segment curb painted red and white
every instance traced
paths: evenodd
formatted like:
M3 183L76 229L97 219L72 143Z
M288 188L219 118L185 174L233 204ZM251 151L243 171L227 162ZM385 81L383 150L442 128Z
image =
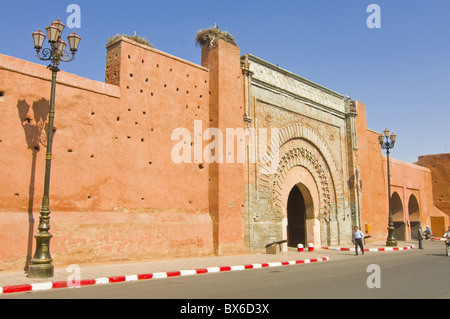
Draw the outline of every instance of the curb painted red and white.
M1 294L36 291L63 288L77 287L113 283L138 281L152 279L170 278L171 277L197 275L209 273L215 273L231 271L240 271L250 269L256 269L270 267L277 267L290 265L314 263L317 262L327 261L331 258L328 256L324 256L324 257L301 260L297 260L282 262L256 263L244 265L202 268L190 270L186 270L141 274L137 275L137 274L122 276L103 277L95 279L89 279L81 280L78 282L70 282L64 281L17 285L11 286L0 287L0 294Z
M415 245L408 245L410 246L400 247L392 247L372 248L365 248L364 251L367 252L386 251L398 251L411 249L415 248ZM355 248L337 247L323 247L321 248L331 250L346 251L355 251Z

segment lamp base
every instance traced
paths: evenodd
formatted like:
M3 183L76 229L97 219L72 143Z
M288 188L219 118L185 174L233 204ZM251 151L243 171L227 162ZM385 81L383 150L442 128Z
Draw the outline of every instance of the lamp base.
M27 277L32 278L49 278L53 277L54 273L54 268L52 264L33 264L28 267L28 272Z
M388 238L386 242L386 246L391 247L397 247L397 241L394 239L392 239Z
M27 276L30 278L48 278L53 277L54 269L52 262L53 261L51 257L49 248L50 244L50 239L54 236L46 232L40 232L35 235L36 241L36 251L34 256L31 260L31 263L28 267L28 272Z

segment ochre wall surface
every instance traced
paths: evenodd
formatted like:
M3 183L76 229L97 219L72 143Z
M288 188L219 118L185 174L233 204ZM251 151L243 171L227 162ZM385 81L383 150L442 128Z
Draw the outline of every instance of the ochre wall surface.
M361 178L360 184L361 190L361 225L369 224L371 230L369 234L376 240L382 240L387 238L387 232L389 212L387 176L387 159L385 151L381 149L378 139L380 133L367 129L366 118L366 109L364 104L357 102L358 161ZM391 195L397 194L391 204L395 212L401 204L401 211L395 214L394 221L399 223L404 222L404 230L399 230L399 239L404 240L414 239L417 231L415 222L421 222L424 231L426 225L431 226L431 216L443 217L439 223L445 223L438 228L448 225L448 220L441 211L434 206L432 184L432 175L430 170L424 167L400 161L392 157L395 153L395 145L390 154L390 173ZM420 217L415 213L414 196L417 201ZM396 143L401 143L401 139L398 138ZM439 175L442 183L444 183L441 175Z
M267 224L265 218L273 218L275 211L268 195L262 204L253 188L258 187L255 165L238 160L238 137L226 135L228 129L244 128L263 111L263 103L254 97L270 96L261 79L252 79L261 86L252 89L251 70L243 70L239 48L219 39L202 47L202 67L127 39L123 38L107 46L105 84L63 72L58 73L55 124L50 190L51 228L51 252L55 266L112 261L244 253L260 249L273 236L283 235L283 216L277 216L277 223ZM22 269L33 255L43 189L47 123L51 74L45 66L0 55L0 188L0 269ZM348 133L355 134L347 125L347 112L340 103L334 117L313 107L309 119L270 109L271 119L280 117L281 130L300 124L307 128L312 126L326 138L317 142L332 172L335 191L330 234L320 234L332 244L348 242L353 222L360 219L361 225L370 224L372 240L385 240L387 235L388 209L386 158L379 145L378 133L367 128L365 105L356 101L356 125L357 149L345 139ZM397 194L404 208L398 222L416 221L417 213L409 214L409 202L412 195L416 199L421 223L448 226L448 217L438 209L448 210L448 155L435 162L435 158L419 158L419 164L427 168L391 159L391 193ZM307 106L291 97L285 108L310 110ZM271 67L269 82L284 77L277 68ZM312 216L321 216L323 224L327 217L317 203L317 210ZM322 231L317 220L309 220L315 233ZM319 88L305 80L299 80L306 89ZM292 141L306 141L309 136L292 136ZM231 160L226 145L234 142ZM320 87L338 100L341 95ZM407 226L404 232L407 240L413 234ZM252 64L264 70L264 62ZM332 159L345 158L342 164ZM211 161L219 155L219 163ZM303 181L312 189L314 184Z
M210 165L202 158L197 162L177 163L172 159L172 150L181 137L171 135L178 128L184 128L192 135L195 121L201 125L203 131L213 125L240 125L234 118L242 119L244 115L220 110L220 120L218 114L210 111L210 96L220 96L221 105L213 105L213 109L227 106L242 108L242 93L239 48L211 47L211 55L221 55L220 61L213 61L207 65L217 74L214 85L210 83L211 70L123 38L107 48L106 84L59 72L56 93L55 135L54 140L50 192L51 224L51 253L56 265L61 264L121 260L131 260L160 257L198 256L218 253L218 239L226 248L219 253L242 251L242 200L244 184L239 178L239 167L226 168L219 174L210 171ZM15 267L33 254L43 188L46 135L50 88L50 71L43 66L9 57L0 55L0 89L4 94L0 101L3 115L0 120L0 163L1 167L0 202L0 243L0 260L8 262ZM217 225L218 210L228 208L220 218L225 226L221 231ZM212 203L213 198L220 182L220 204ZM210 141L205 139L196 140L202 150ZM223 69L225 82L220 84L218 69Z
M428 168L431 172L432 176L433 196L434 205L446 214L450 216L450 152L445 154L440 154L420 156L415 164Z

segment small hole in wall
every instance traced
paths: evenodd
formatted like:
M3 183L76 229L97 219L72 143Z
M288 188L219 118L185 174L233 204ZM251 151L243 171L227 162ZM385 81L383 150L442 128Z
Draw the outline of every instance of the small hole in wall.
M134 76L131 72L130 77L131 78L135 77Z
M143 58L141 61L143 64L145 62Z
M146 78L145 82L148 82L149 80L150 79Z
M5 93L3 92L5 91L0 91L0 97L3 97Z
M203 170L204 168L203 164L199 164L198 166L200 170Z
M141 142L144 142L144 138L141 138Z
M40 152L40 147L39 146L35 146L33 147L34 151L38 152L39 150Z
M149 163L148 161L149 165L153 165L152 164L151 160Z
M93 154L89 157L94 158L94 155Z
M68 149L68 153L72 153L74 151L72 149Z
M120 121L120 117L117 117L116 120L118 123Z
M131 57L132 56L128 55L128 59L131 59Z

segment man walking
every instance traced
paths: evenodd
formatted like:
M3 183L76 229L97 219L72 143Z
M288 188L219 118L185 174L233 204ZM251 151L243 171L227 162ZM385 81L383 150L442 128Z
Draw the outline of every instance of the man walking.
M360 247L362 254L363 255L364 255L364 251L363 244L362 240L364 239L364 235L358 228L358 226L355 226L354 229L355 230L352 237L352 242L356 243L355 244L355 251L356 257L358 254L358 246Z

